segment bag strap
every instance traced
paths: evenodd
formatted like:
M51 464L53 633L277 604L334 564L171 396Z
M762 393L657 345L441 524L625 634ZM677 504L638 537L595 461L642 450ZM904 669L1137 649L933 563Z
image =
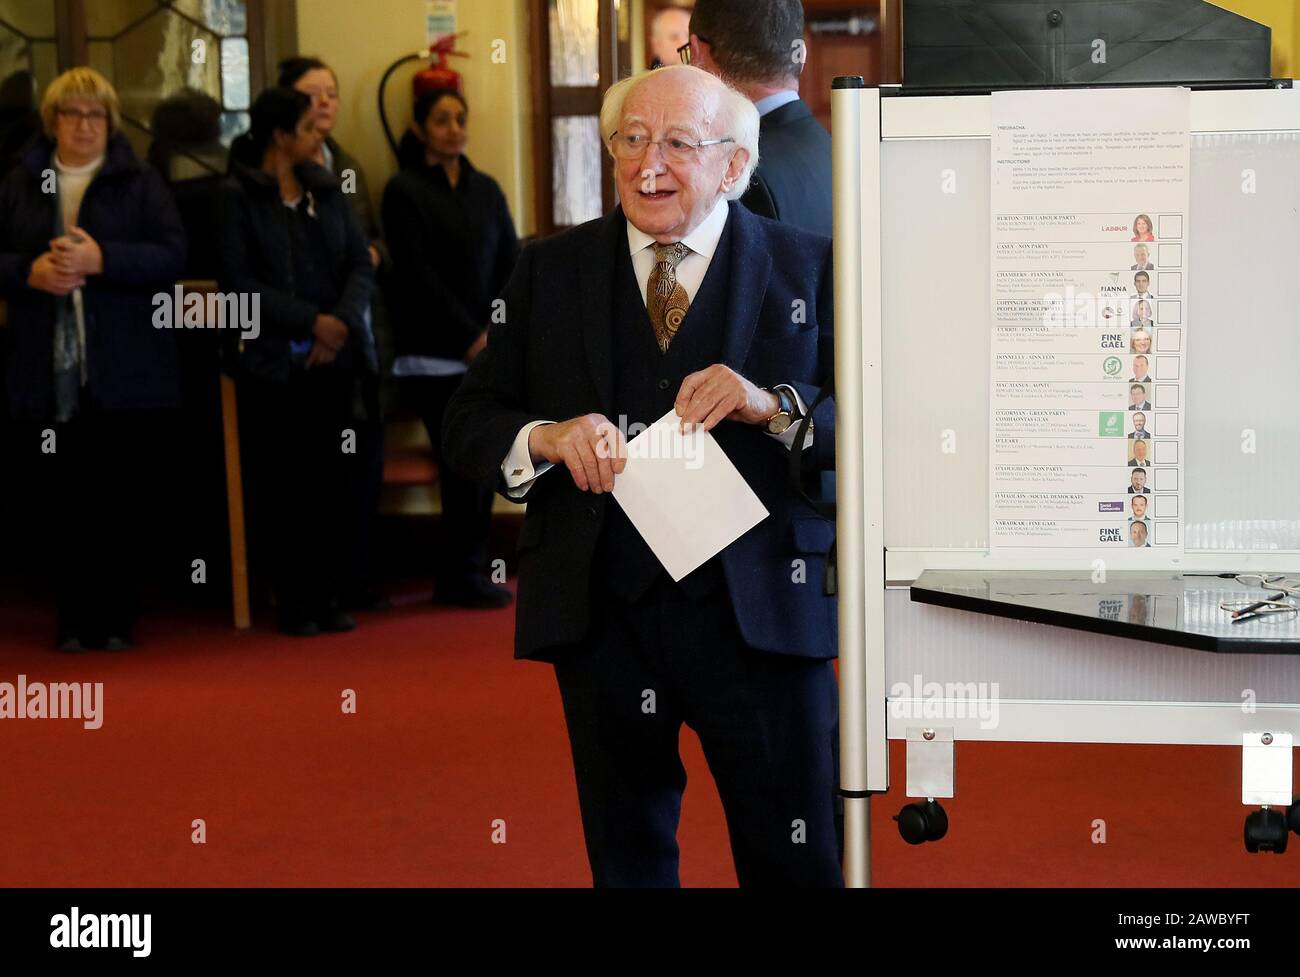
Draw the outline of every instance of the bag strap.
M790 479L801 498L819 515L833 522L836 520L836 503L811 498L803 486L803 458L807 433L812 424L813 415L817 407L834 395L834 379L831 375L821 388L816 398L799 422L793 444L790 448ZM830 596L836 595L836 540L833 538L826 557L823 584L824 593Z

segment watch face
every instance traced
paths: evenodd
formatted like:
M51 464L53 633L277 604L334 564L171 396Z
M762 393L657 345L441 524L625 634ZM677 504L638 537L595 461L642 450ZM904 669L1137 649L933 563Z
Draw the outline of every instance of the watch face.
M776 415L768 421L768 429L770 433L778 435L784 433L791 425L792 420L790 414L782 412Z

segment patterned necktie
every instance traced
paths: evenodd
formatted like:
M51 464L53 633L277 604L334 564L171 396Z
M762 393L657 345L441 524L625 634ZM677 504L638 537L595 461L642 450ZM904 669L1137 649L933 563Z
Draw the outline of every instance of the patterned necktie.
M689 308L690 301L684 288L677 282L676 267L691 249L678 241L676 244L655 244L655 265L647 282L647 308L661 352L666 352L682 323Z

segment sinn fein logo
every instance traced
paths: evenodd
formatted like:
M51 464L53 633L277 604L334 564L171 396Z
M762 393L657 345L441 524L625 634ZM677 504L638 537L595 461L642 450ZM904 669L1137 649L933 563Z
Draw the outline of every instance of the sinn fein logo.
M78 907L73 906L69 914L57 914L51 917L50 946L55 948L131 949L133 957L149 957L151 950L151 914L81 914Z

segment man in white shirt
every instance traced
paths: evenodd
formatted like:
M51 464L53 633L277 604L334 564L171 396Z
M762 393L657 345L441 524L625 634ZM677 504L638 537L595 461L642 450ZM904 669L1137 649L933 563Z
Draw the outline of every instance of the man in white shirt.
M675 835L685 781L676 741L683 722L700 735L726 811L741 885L842 886L836 818L837 697L831 661L836 652L835 604L820 585L834 528L809 507L788 474L798 423L807 417L802 468L808 480L834 466L834 408L830 398L813 407L833 365L830 241L756 217L739 205L757 157L758 116L750 101L700 69L679 64L621 82L606 93L600 125L614 164L621 206L611 214L526 249L504 294L505 312L447 410L443 434L446 461L467 475L529 505L519 543L516 656L554 663L568 725L589 858L597 886L679 885ZM626 465L626 431L670 413L711 433L770 515L679 582L670 577L610 494ZM790 824L797 819L807 827L793 844Z

